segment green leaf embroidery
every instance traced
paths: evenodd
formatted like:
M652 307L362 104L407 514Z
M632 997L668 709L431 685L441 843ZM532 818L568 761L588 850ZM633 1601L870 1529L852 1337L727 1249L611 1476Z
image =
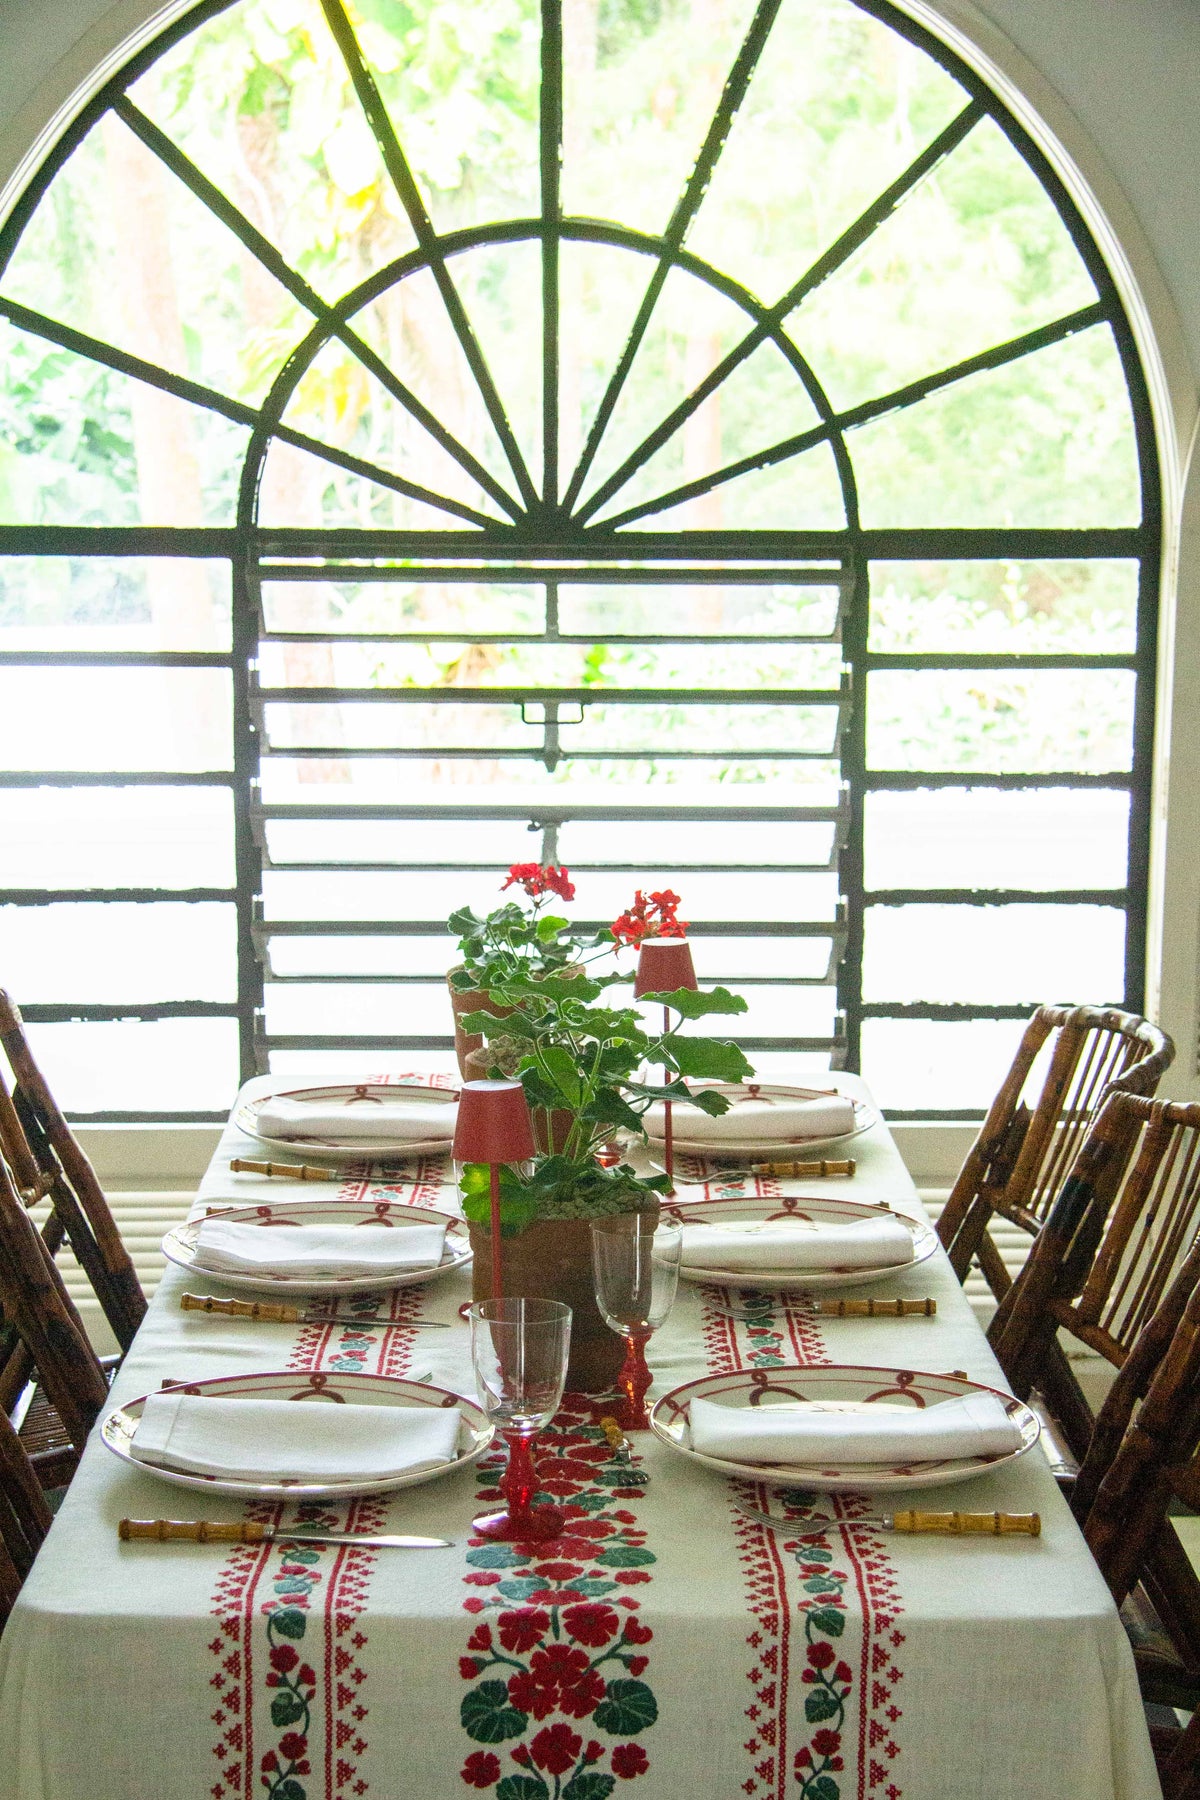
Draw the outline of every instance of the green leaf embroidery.
M276 1787L272 1793L272 1800L306 1800L306 1790L294 1779L288 1778Z
M805 1791L807 1800L839 1800L839 1790L836 1784L828 1774L821 1774L813 1779L808 1783Z
M615 1777L595 1770L584 1770L575 1775L567 1784L563 1791L562 1800L606 1800L615 1787Z
M616 1679L608 1683L605 1697L598 1705L593 1716L597 1727L618 1736L631 1736L653 1725L657 1718L657 1704L651 1690L642 1682L631 1679Z
M305 1613L300 1608L289 1607L281 1609L273 1614L270 1621L276 1631L285 1637L297 1640L304 1638L307 1624Z
M618 1568L632 1568L654 1564L657 1559L654 1553L639 1548L615 1546L604 1550L598 1554L595 1561L604 1566Z
M813 1610L809 1616L814 1628L831 1637L841 1637L845 1627L845 1615L835 1607L822 1606Z
M805 1718L810 1723L819 1723L839 1715L842 1709L842 1703L837 1695L824 1688L818 1688L808 1694L805 1700Z
M495 1744L521 1735L527 1727L528 1718L509 1703L507 1684L499 1680L487 1680L464 1696L460 1709L461 1722L468 1735L477 1742Z
M545 1782L539 1777L523 1774L506 1776L500 1781L496 1791L496 1800L548 1800L549 1790Z
M282 1728L302 1718L306 1711L305 1703L292 1691L285 1691L276 1695L272 1702L271 1709L271 1721L277 1728Z

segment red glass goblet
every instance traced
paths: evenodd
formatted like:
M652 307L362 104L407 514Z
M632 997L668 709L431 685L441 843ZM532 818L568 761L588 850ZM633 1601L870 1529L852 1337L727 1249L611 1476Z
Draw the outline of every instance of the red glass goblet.
M505 1297L476 1302L471 1306L472 1348L477 1391L486 1414L498 1423L509 1448L509 1462L500 1486L506 1503L503 1510L474 1519L473 1530L492 1541L541 1541L561 1534L564 1516L558 1507L532 1504L537 1485L531 1448L539 1431L552 1419L561 1401L566 1376L572 1316L570 1306L545 1299Z

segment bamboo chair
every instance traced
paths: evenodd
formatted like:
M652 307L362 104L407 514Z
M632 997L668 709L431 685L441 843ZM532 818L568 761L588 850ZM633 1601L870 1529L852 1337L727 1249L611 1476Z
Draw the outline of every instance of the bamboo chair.
M1098 1418L1092 1444L1071 1495L1073 1508L1132 1638L1143 1698L1168 1706L1191 1708L1194 1716L1185 1730L1151 1724L1151 1735L1166 1800L1200 1800L1200 1640L1188 1633L1186 1611L1169 1605L1179 1596L1158 1591L1164 1544L1178 1544L1168 1511L1175 1500L1200 1510L1200 1244L1194 1243L1159 1305L1128 1356ZM1191 1589L1200 1592L1200 1583L1188 1564Z
M56 1487L70 1477L90 1430L107 1399L108 1381L47 1245L18 1194L6 1165L0 1160L0 1410L18 1432L43 1487Z
M0 1413L0 1630L5 1623L52 1520L52 1514L35 1471L18 1434L7 1417Z
M127 1350L146 1311L146 1299L92 1166L72 1133L30 1051L19 1010L6 993L0 989L0 1042L12 1073L12 1092L0 1077L0 1153L9 1166L17 1191L28 1206L47 1198L52 1209L42 1236L53 1254L66 1241L89 1282L122 1351Z
M1012 1282L988 1227L997 1215L1035 1238L1048 1214L1106 1093L1113 1089L1152 1096L1175 1053L1170 1037L1138 1015L1112 1009L1042 1006L1029 1019L1016 1056L957 1179L936 1227L959 1281L965 1281L972 1262L976 1260L996 1300L1002 1300ZM1030 1106L1023 1098L1036 1062L1048 1053L1048 1066L1038 1098Z

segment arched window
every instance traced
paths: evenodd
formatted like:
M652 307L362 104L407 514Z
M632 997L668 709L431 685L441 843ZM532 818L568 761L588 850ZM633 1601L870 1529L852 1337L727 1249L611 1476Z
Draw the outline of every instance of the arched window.
M1021 128L961 60L883 0L529 0L206 0L109 81L68 130L0 233L0 794L5 967L68 1106L109 1117L220 1113L238 1072L394 1064L449 1045L443 919L455 904L490 905L500 868L535 855L572 866L581 918L612 919L638 882L680 890L704 972L747 993L744 1042L764 1071L801 1051L862 1067L892 1110L971 1111L989 1095L1017 1019L1040 999L1142 1000L1158 532L1157 476L1146 388L1114 283L1062 184Z

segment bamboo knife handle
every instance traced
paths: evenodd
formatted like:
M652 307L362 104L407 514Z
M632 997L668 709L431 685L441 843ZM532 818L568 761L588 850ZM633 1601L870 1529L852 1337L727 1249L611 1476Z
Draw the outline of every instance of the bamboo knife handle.
M792 1178L806 1179L830 1176L854 1176L857 1167L855 1159L823 1159L808 1161L769 1161L750 1164L751 1173L770 1174Z
M208 1521L187 1521L163 1519L142 1520L124 1518L119 1521L118 1532L121 1540L183 1541L256 1544L268 1541L274 1536L274 1528L256 1522L223 1523Z
M964 1535L972 1534L1001 1535L1020 1534L1038 1537L1041 1531L1040 1514L1030 1514L905 1511L893 1514L893 1527L897 1532L915 1534Z
M936 1316L937 1301L930 1297L920 1299L887 1299L865 1298L820 1302L815 1309L818 1316L837 1317L873 1317Z
M343 1179L341 1171L308 1165L294 1165L235 1158L230 1163L230 1171L252 1173L270 1177L287 1178L304 1181L339 1182Z
M254 1302L184 1293L180 1301L181 1311L197 1310L231 1316L247 1317L266 1322L300 1322L301 1308L281 1302Z

